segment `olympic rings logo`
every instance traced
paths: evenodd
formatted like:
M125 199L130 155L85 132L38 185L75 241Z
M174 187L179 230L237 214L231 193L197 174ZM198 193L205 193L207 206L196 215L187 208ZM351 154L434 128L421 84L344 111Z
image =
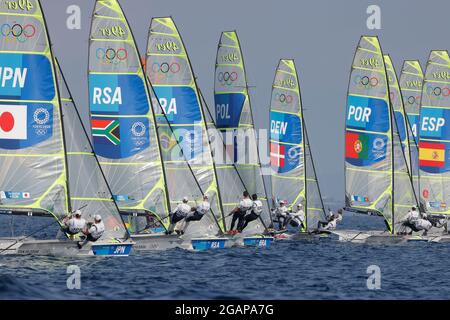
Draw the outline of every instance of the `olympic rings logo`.
M96 51L96 55L97 59L101 60L104 64L117 64L127 60L128 56L128 51L124 48L115 49L111 48L106 49L106 50L102 48L98 48Z
M135 122L132 126L131 130L133 135L136 137L143 137L146 132L146 128L144 124L145 123L139 122Z
M275 95L275 100L276 100L284 104L291 104L293 100L293 97L290 95L288 95L277 93Z
M33 120L39 125L44 125L49 122L50 116L49 112L47 109L43 108L39 108L37 109L36 109L33 115Z
M1 26L0 31L1 35L8 41L17 41L21 43L25 42L29 39L34 37L36 33L36 28L33 24L28 24L24 26L18 23L11 25L7 23L6 23Z
M171 75L176 74L180 71L181 67L179 63L175 62L170 63L170 64L166 62L161 63L155 62L152 65L152 72L155 73L161 73L165 75Z
M363 87L367 89L367 88L372 87L376 87L379 83L379 82L378 78L374 76L375 77L361 76L357 75L354 80L354 84L358 85L359 87Z
M225 85L225 84L229 86L238 79L238 74L235 72L219 72L217 76L217 80L223 85Z
M409 105L413 105L417 103L417 105L420 101L420 98L422 97L418 96L414 97L415 96L410 96L407 98L407 102Z
M426 91L429 96L431 96L433 95L439 98L439 99L443 99L449 96L450 94L450 88L448 87L434 87L430 85L428 85Z

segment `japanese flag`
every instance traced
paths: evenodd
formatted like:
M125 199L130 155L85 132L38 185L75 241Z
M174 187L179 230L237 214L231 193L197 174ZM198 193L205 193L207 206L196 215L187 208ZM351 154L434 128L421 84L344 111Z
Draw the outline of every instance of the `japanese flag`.
M27 106L21 105L0 105L0 139L19 140L27 140Z

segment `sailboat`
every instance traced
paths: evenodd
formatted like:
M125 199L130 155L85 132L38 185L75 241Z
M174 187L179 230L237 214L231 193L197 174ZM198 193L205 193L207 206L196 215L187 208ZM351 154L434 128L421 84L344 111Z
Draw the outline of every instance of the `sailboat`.
M162 144L163 161L169 197L172 205L179 204L186 195L194 205L201 201L204 195L208 196L211 207L209 214L205 214L201 220L189 224L183 237L190 239L194 249L217 248L224 248L228 238L222 236L226 231L225 220L220 191L218 187L216 168L213 158L205 120L205 115L201 106L199 91L190 61L183 42L175 23L171 17L152 18L149 32L146 65L146 73L154 92L154 105L159 139Z
M411 207L417 205L408 164L404 150L407 145L404 140L407 136L405 132L405 120L402 108L395 109L390 98L397 95L399 103L401 95L397 92L396 75L389 58L384 56L377 37L369 36L363 36L358 45L353 62L350 79L346 111L345 151L346 203L346 211L383 216L387 230L362 232L358 230L352 231L335 231L339 236L340 240L348 241L369 242L375 241L388 242L398 242L406 239L397 235L402 219Z
M222 168L229 171L236 170L242 183L250 194L257 194L263 205L263 212L258 220L253 221L248 225L249 230L253 230L255 237L250 237L245 240L248 245L254 244L260 246L268 245L273 240L268 231L272 228L273 224L264 183L252 113L243 57L238 37L236 31L226 31L221 34L218 48L215 71L215 87L214 91L215 103L215 126L221 131L231 163ZM238 199L234 199L226 209L230 209L238 204Z
M326 215L313 160L303 113L303 106L301 102L300 87L294 60L281 59L277 67L272 88L270 119L270 152L272 173L271 177L272 189L272 199L286 200L288 209L296 212L298 204L302 204L305 215L304 227L299 226L299 233L296 237L306 235L317 230L319 221L326 222Z
M433 50L430 54L427 64L423 84L420 111L419 148L419 158L420 200L422 208L426 211L428 215L443 219L442 226L448 222L448 216L450 213L450 180L449 176L450 166L450 131L448 123L450 119L450 59L447 51L443 51ZM438 235L433 241L450 241L450 237Z
M222 196L222 203L225 212L230 212L238 206L244 190L247 190L240 174L233 161L233 153L230 154L230 148L227 148L221 132L217 129L213 115L200 90L199 90L201 99L202 107L204 111L206 126L208 130L208 135L213 152L219 186ZM258 219L250 224L240 233L232 236L226 235L230 240L231 246L252 246L269 248L273 240L271 236L267 237L264 233L259 233L258 230L263 230L264 224ZM232 219L232 215L228 213L225 217L225 225L229 225Z
M66 85L54 60L44 16L39 1L28 1L26 6L11 2L2 4L0 12L4 22L0 39L0 64L4 85L0 90L0 165L2 169L0 175L0 213L14 218L18 215L22 225L32 224L33 232L17 237L0 239L0 254L39 255L128 255L134 243L127 241L128 234L116 207L97 161L93 153L74 104L68 92ZM61 232L63 239L57 239L57 231L61 229L65 217L71 212L81 208L83 217L88 221L92 221L92 217L97 214L101 215L106 229L101 239L94 243L89 243L80 250L77 243ZM50 240L33 238L38 231L49 234ZM44 226L38 220L45 219L51 222Z
M163 147L157 132L157 122L152 102L152 89L146 77L131 30L118 1L97 1L92 20L90 42L89 85L92 132L95 149L122 214L126 217L128 227L132 233L132 238L137 242L136 251L163 250L178 247L191 249L191 243L175 234L165 235L170 223L169 214L174 207L171 201L163 158Z
M422 92L422 87L424 75L422 69L418 60L406 60L403 65L399 81L406 115L409 139L410 165L410 171L412 175L414 188L416 193L416 198L420 200L419 189L419 151L418 144L420 120L420 107Z

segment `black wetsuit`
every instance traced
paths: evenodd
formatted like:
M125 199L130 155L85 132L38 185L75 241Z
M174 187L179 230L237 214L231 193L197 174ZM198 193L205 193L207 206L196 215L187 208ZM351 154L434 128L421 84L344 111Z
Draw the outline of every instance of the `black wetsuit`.
M246 211L243 211L240 209L234 213L232 219L230 230L233 230L236 222L237 219L238 221L238 226L242 224Z
M189 214L186 218L186 222L193 221L197 221L201 220L204 215L205 214L202 214L197 211L196 211L192 214L194 215L189 216Z
M247 227L248 223L255 220L259 218L259 215L252 211L251 213L245 216L239 221L237 229L241 232Z

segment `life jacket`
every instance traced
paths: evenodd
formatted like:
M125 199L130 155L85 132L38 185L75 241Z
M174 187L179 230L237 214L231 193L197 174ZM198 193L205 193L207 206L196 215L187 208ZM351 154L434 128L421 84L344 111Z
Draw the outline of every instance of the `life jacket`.
M257 215L259 216L262 213L263 209L263 205L261 201L259 200L255 200L254 202L253 200L252 212Z
M206 201L205 201L201 203L197 210L198 214L204 215L205 214L208 212L209 212L210 208L210 203Z
M253 201L252 200L248 198L245 198L240 201L240 210L246 212L252 209L253 203Z
M90 234L93 239L99 239L103 234L105 230L105 227L103 222L101 221L102 222L92 224L91 228L89 230Z
M75 218L71 218L68 222L67 224L69 232L72 234L76 234L82 232L86 225L86 223L85 219L81 218L79 219Z

